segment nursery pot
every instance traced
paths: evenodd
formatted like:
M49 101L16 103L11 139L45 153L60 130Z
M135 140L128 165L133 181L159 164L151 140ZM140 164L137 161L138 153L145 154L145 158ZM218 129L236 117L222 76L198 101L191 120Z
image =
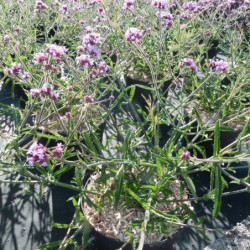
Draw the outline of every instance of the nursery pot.
M219 133L220 135L220 148L223 148L229 145L233 142L235 141L235 140L241 132L241 130L239 126L235 124L228 124L227 128L231 126L232 130L225 130L221 129ZM205 133L207 137L209 140L204 141L200 143L199 142L199 146L203 147L206 153L206 157L210 157L213 156L214 135L214 131L206 131ZM198 110L199 113L203 124L206 124L213 114L205 111L200 111ZM188 122L194 119L196 119L196 117L192 112L192 108L193 107L189 106L184 110L187 114L186 118L186 122ZM198 125L198 121L195 121L193 125L193 129L190 131L194 134L188 136L190 142L196 135L196 129ZM202 154L198 151L197 150L197 154L198 158L203 158ZM200 135L197 140L198 141L203 138ZM215 124L216 121L214 121L210 124Z
M106 234L96 230L95 226L89 222L90 226L90 230L89 230L91 235L94 236L94 246L99 250L115 250L121 248L124 250L132 250L133 248L131 243L130 242L122 241L120 239L112 237L107 236ZM163 240L154 242L149 244L145 243L143 247L143 250L173 250L175 249L174 244L176 241L180 236L183 229L183 227L178 227L171 235L167 236L167 235L163 237ZM84 214L86 214L84 208L84 200L82 196L80 199L80 205ZM90 181L90 176L87 181L85 183L85 187L86 189ZM136 243L136 247L138 247L139 243L137 241ZM84 217L88 220L87 216Z
M118 239L111 238L100 232L98 232L90 223L90 234L94 236L94 243L95 247L99 250L106 250L106 249L110 250L114 250L118 249L122 247L123 250L132 250L133 248L131 243L127 243ZM180 228L177 232L168 237L161 241L150 244L144 244L143 249L144 250L173 250L175 249L174 245L175 241L179 238L183 229L184 228ZM82 198L80 198L81 200L80 205L81 203L82 210L84 214L83 204L84 202ZM139 243L136 243L136 247L138 247Z

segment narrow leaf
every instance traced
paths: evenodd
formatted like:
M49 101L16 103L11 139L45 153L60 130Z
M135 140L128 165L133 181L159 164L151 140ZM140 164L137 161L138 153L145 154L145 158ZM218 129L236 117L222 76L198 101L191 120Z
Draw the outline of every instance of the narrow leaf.
M192 180L188 175L184 174L183 175L183 176L188 186L188 187L190 190L194 198L196 199L197 197L196 189L194 184Z
M215 219L218 215L221 205L222 186L221 174L221 170L220 170L219 166L216 166L215 175L215 201L213 209L213 216Z
M59 241L49 242L51 243L46 243L37 247L37 249L48 249L50 246L50 248L55 247L60 245L62 241L60 239Z
M216 157L218 156L220 148L219 141L220 137L219 139L220 135L219 137L220 126L219 128L220 125L218 120L215 127L214 136L214 147L213 156Z
M120 198L121 192L123 187L124 173L124 169L123 166L121 170L120 168L120 171L118 175L118 177L116 181L115 197L114 198L114 207L116 211L118 209L118 205Z

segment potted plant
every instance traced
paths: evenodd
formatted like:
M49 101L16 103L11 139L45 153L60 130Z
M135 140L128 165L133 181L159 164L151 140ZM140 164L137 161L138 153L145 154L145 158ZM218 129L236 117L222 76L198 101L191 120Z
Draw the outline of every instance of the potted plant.
M201 200L213 201L213 218L217 217L225 196L249 191L249 175L239 177L231 162L249 161L250 151L240 152L241 145L249 143L249 88L247 66L247 40L238 30L224 26L230 24L235 17L243 15L243 4L223 2L223 6L214 1L168 1L164 0L140 1L84 1L52 2L48 0L31 4L27 1L17 1L20 8L16 9L16 2L11 2L3 12L0 52L0 69L24 89L27 96L24 109L11 106L6 108L2 102L0 112L12 112L16 128L10 136L1 124L0 136L11 138L0 155L0 174L16 173L22 177L20 181L5 180L0 183L20 183L39 185L41 194L45 186L54 185L76 191L71 199L76 212L71 224L52 224L68 230L64 239L44 244L39 248L58 247L63 250L70 245L79 246L75 235L82 233L82 245L87 246L89 227L92 227L101 245L110 240L112 247L147 249L170 248L181 232L182 227L193 227L207 239L200 225L205 218L198 218L193 206ZM196 182L191 176L195 173L208 173L210 186L208 192L198 198ZM213 59L209 53L213 39L218 39L219 48L228 58L220 59L218 53ZM42 24L43 41L38 43L36 39L36 33L32 27L25 27L27 23ZM238 134L224 144L225 132L231 132L234 125ZM212 137L211 154L206 153L207 148L201 145ZM105 137L103 140L99 127L105 122ZM69 175L70 171L74 173L66 182L62 175ZM14 16L11 25L7 17L11 12ZM232 184L239 188L232 191L226 189ZM25 8L33 13L23 18ZM56 27L54 34L49 33ZM34 120L28 123L30 116ZM192 218L193 224L187 223ZM136 89L142 90L138 95ZM111 58L114 53L117 58Z

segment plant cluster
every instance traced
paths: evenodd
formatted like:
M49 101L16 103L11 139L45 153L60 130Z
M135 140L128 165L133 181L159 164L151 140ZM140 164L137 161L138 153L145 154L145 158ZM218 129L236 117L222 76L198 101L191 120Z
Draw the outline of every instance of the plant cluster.
M242 178L237 178L232 162L250 162L249 136L250 115L249 50L249 14L250 2L246 0L199 0L195 1L173 0L39 0L35 1L21 0L2 0L0 8L0 67L2 85L21 86L24 94L18 107L7 106L0 101L0 114L12 113L15 118L15 127L12 134L1 127L0 136L8 138L8 142L0 156L0 172L6 174L15 172L21 174L23 184L44 186L50 184L72 189L78 193L72 198L77 215L71 223L80 227L69 237L55 243L44 244L41 248L59 244L61 250L71 244L77 245L74 236L86 226L85 219L91 220L89 216L84 217L75 199L82 197L86 206L101 214L110 206L116 211L132 207L140 210L144 216L129 223L124 231L127 235L123 240L138 244L141 250L148 234L156 233L168 235L175 226L186 226L185 220L192 218L195 228L206 237L200 226L204 218L197 218L191 203L204 199L214 201L213 218L219 214L223 195L237 194L250 191L250 170L246 166L247 174ZM210 173L210 191L198 198L192 174L201 172ZM238 133L226 146L222 144L223 131ZM84 182L91 172L95 176L91 189ZM210 155L202 143L212 142L213 151ZM230 191L230 183L240 184L238 190ZM69 182L65 182L62 175L73 173ZM108 137L103 138L103 127L109 131ZM169 203L168 210L161 206ZM242 144L247 148L241 152Z

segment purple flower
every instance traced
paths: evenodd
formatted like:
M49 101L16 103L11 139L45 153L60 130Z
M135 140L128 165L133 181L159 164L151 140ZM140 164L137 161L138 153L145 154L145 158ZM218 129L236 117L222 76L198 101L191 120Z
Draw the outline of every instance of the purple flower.
M186 10L188 9L192 11L194 10L198 7L196 3L191 1L189 2L188 2L183 5L185 11Z
M64 5L63 3L61 11L63 14L67 13L68 9L68 7L65 3Z
M188 151L184 152L183 151L180 157L180 160L186 160L190 159L190 152Z
M66 112L65 116L66 118L70 118L71 117L71 113L70 112Z
M218 60L218 59L215 61L211 59L209 59L208 67L210 68L214 67L217 69L215 70L220 70L224 72L222 73L227 73L229 64L228 63L228 62L222 60Z
M41 94L50 95L52 94L52 90L55 88L50 84L48 83L44 83L41 90Z
M77 54L85 52L86 48L82 47L84 46L79 46L77 49Z
M83 43L86 47L90 47L95 46L95 45L100 43L101 41L101 35L98 33L91 32L93 33L89 33L83 37Z
M91 47L87 48L87 54L91 56L96 56L99 60L101 55L101 54L99 50L95 47Z
M151 4L159 9L166 9L168 4L166 0L153 0Z
M14 27L14 31L18 33L19 34L20 33L22 29L19 27L15 28Z
M184 64L190 67L192 70L193 71L197 73L198 71L197 65L196 67L194 60L193 62L193 59L189 58L185 58L183 59L182 59L179 65L181 67L183 67L183 63Z
M214 63L215 62L211 59L209 59L208 67L210 68L215 66Z
M30 76L29 72L25 71L27 72L24 72L24 74L22 76L23 79L28 79Z
M48 56L45 54L40 52L35 55L36 64L40 64L48 59Z
M6 44L11 40L11 36L7 35L5 35L3 39L3 43Z
M173 18L172 14L168 13L164 11L160 11L162 12L158 11L156 14L159 16L160 16L161 19L173 20Z
M55 92L51 92L51 96L52 94L51 99L55 102L57 102L59 97L59 95L54 91Z
M183 84L184 80L183 78L177 78L177 82L181 84Z
M171 20L166 20L165 25L163 22L163 26L165 26L170 27L174 25L174 22Z
M37 98L38 98L41 93L41 90L39 89L31 89L30 91L31 95L32 95Z
M52 157L57 158L61 158L61 157L63 153L62 143L57 143L57 144L56 148L52 150Z
M22 75L21 64L19 64L17 65L15 61L13 64L12 62L12 67L10 68L6 68L5 70L8 74L16 76L20 76L21 77Z
M227 73L228 67L229 66L228 62L221 60L216 60L214 63L216 69L219 70L223 71L223 73Z
M86 95L85 97L84 95L84 99L86 103L92 103L94 101L90 96Z
M123 5L122 10L126 11L132 9L134 5L134 0L125 0Z
M48 6L40 0L39 0L37 1L36 2L35 9L35 13L41 13L43 10L48 9Z
M128 29L125 34L126 40L131 42L136 40L137 39L142 39L142 31L139 30L139 29L131 27L131 28Z
M28 158L28 163L31 167L32 166L35 164L33 163L37 163L45 167L47 166L47 162L46 161L49 155L47 153L47 148L43 146L43 145L36 142L32 144L28 150L27 155L28 153L31 157Z
M63 46L59 46L54 44L46 44L46 47L45 52L50 54L54 57L59 57L64 55L68 50L68 49Z
M98 70L94 69L92 69L89 74L89 76L93 78L97 76L99 74Z
M82 55L78 57L76 57L77 62L80 66L84 66L86 67L94 65L93 64L93 60L89 57L91 56L86 55Z
M93 30L90 26L86 26L85 29L85 33L88 34L93 32Z
M109 70L109 66L107 65L105 64L107 63L101 62L97 64L98 71L104 76L105 76L107 71Z
M115 98L112 94L109 98L110 101L113 101Z

